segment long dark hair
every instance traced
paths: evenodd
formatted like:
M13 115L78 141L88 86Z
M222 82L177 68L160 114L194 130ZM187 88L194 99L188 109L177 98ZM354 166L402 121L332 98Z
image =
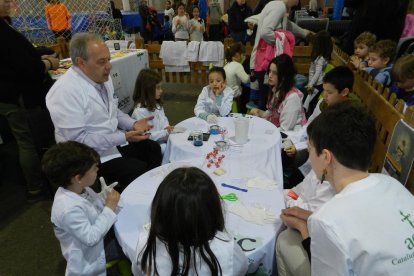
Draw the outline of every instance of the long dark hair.
M288 54L283 54L274 58L270 63L268 69L268 75L269 73L271 64L275 64L277 68L277 72L278 82L276 88L276 92L279 92L276 102L273 102L273 108L277 108L282 102L285 98L288 92L291 90L295 83L294 78L296 71L292 58ZM269 94L269 101L273 96L272 90Z
M323 56L328 62L331 58L331 54L333 50L333 44L332 39L329 33L329 32L322 30L324 31L320 31L314 36L313 41L313 46L311 54L311 60L314 61L320 56Z
M188 275L192 264L198 273L195 265L199 259L196 257L196 251L200 253L202 259L209 267L212 275L221 275L222 271L218 260L212 251L209 245L209 241L213 239L218 231L224 231L224 219L221 201L218 191L210 177L198 168L191 167L189 168L180 168L173 171L163 180L158 189L153 200L151 208L151 226L147 243L140 255L142 255L141 269L146 273L154 269L154 274L158 275L156 260L156 240L158 239L165 244L171 259L172 267L171 276ZM181 272L179 262L180 252L183 252L183 263Z
M133 97L134 103L135 106L139 105L146 108L150 111L154 111L157 107L157 104L162 107L162 99L157 100L155 97L156 85L160 83L162 80L161 76L156 72L150 69L144 69L140 71L140 72L136 80L134 92Z

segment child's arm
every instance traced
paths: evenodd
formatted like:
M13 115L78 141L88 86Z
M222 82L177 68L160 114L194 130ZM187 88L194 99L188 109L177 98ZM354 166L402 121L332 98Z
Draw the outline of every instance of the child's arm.
M250 77L245 71L243 67L240 63L237 64L236 73L237 77L240 79L242 83L246 83L245 84L250 82Z
M309 79L307 86L308 89L312 88L314 86L321 75L322 73L323 75L323 70L327 63L325 59L324 58L320 56L321 57L316 58L314 62L315 69L314 73L311 78L312 79Z
M172 33L175 34L177 30L178 20L179 22L178 17L179 16L175 16L173 19L172 24Z
M211 107L213 103L212 98L211 100L208 96L208 86L207 86L203 88L202 91L199 96L195 107L194 110L195 116L203 119L206 119L201 117L204 116L202 115L207 114L205 117L211 112Z
M219 112L220 116L227 116L231 111L233 100L234 91L229 87L225 87L223 92L223 97L221 103L221 105L218 105Z
M87 246L93 246L100 242L116 220L116 215L111 208L106 206L98 216L94 223L92 225L88 218L81 206L76 206L64 214L62 220L62 228L71 235L73 236ZM108 196L109 198L111 193L109 193Z

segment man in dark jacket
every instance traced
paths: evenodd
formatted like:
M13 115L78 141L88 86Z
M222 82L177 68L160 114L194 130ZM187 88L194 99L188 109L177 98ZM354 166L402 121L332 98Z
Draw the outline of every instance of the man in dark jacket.
M40 162L28 124L27 118L28 116L27 112L29 108L35 108L45 104L45 96L47 91L44 82L47 77L46 72L51 69L56 69L59 65L59 60L52 57L41 57L31 43L20 33L10 26L10 15L14 1L8 0L0 0L0 36L3 40L0 44L0 115L6 118L12 133L17 143L19 154L19 160L27 185L28 195L28 200L33 202L41 198L42 184Z
M241 41L239 42L245 43L247 39L247 34L246 32L248 29L253 30L253 24L244 22L246 18L252 15L252 9L246 4L246 0L235 0L228 11L228 21L230 32L231 37L236 41Z
M360 34L365 31L375 34L378 40L390 39L397 42L401 35L404 25L405 16L407 12L408 4L409 0L395 0L391 1L387 0L346 0L344 5L347 7L351 7L356 10L348 31L343 41L342 49L349 54L353 54L354 48L354 39Z

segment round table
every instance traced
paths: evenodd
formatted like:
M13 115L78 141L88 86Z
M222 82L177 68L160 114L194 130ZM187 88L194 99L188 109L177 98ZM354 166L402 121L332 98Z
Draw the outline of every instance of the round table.
M225 158L222 163L222 167L227 171L225 175L219 176L213 174L214 169L205 167L204 158L199 157L194 159L166 164L152 170L142 175L130 184L122 193L120 203L122 207L115 224L115 233L121 246L128 257L133 258L136 245L138 241L139 232L143 230L143 226L149 222L149 211L152 200L159 185L165 176L173 169L184 166L195 166L203 169L214 181L221 195L235 192L244 205L264 208L272 213L277 217L276 222L269 224L257 224L249 222L227 210L228 202L223 199L226 225L226 230L233 235L249 260L249 273L259 270L261 275L271 275L275 258L275 245L276 237L282 225L279 217L281 209L285 207L281 189L265 190L254 188L248 188L246 184L248 179L258 176L266 177L248 166L238 165L234 170L234 164ZM221 182L248 189L247 193L221 186ZM278 186L284 185L281 181Z
M268 121L258 117L252 116L248 116L250 119L248 136L249 140L246 144L231 146L229 150L225 152L226 160L231 160L236 163L241 163L252 169L256 170L268 178L276 180L279 183L283 183L283 177L281 155L281 136L278 128ZM184 133L171 134L169 137L163 159L163 164L171 162L189 159L204 156L214 148L215 142L222 139L220 135L210 135L209 140L200 147L193 146L191 141L188 141L188 137L191 131L200 130L204 132L208 132L211 125L204 120L196 117L192 117L181 122L176 125L187 129ZM235 125L234 123L235 117L219 117L217 125L226 128L228 132L227 137L231 141L235 134ZM280 185L280 192L284 188Z

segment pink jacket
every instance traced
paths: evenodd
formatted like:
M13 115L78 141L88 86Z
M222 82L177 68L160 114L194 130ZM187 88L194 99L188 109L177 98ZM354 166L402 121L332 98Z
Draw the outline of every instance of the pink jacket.
M260 39L257 47L255 63L255 71L267 71L269 65L271 60L275 57L284 53L292 57L295 44L295 40L294 36L291 32L281 29L276 29L274 33L276 40L274 45L269 45L264 39Z

